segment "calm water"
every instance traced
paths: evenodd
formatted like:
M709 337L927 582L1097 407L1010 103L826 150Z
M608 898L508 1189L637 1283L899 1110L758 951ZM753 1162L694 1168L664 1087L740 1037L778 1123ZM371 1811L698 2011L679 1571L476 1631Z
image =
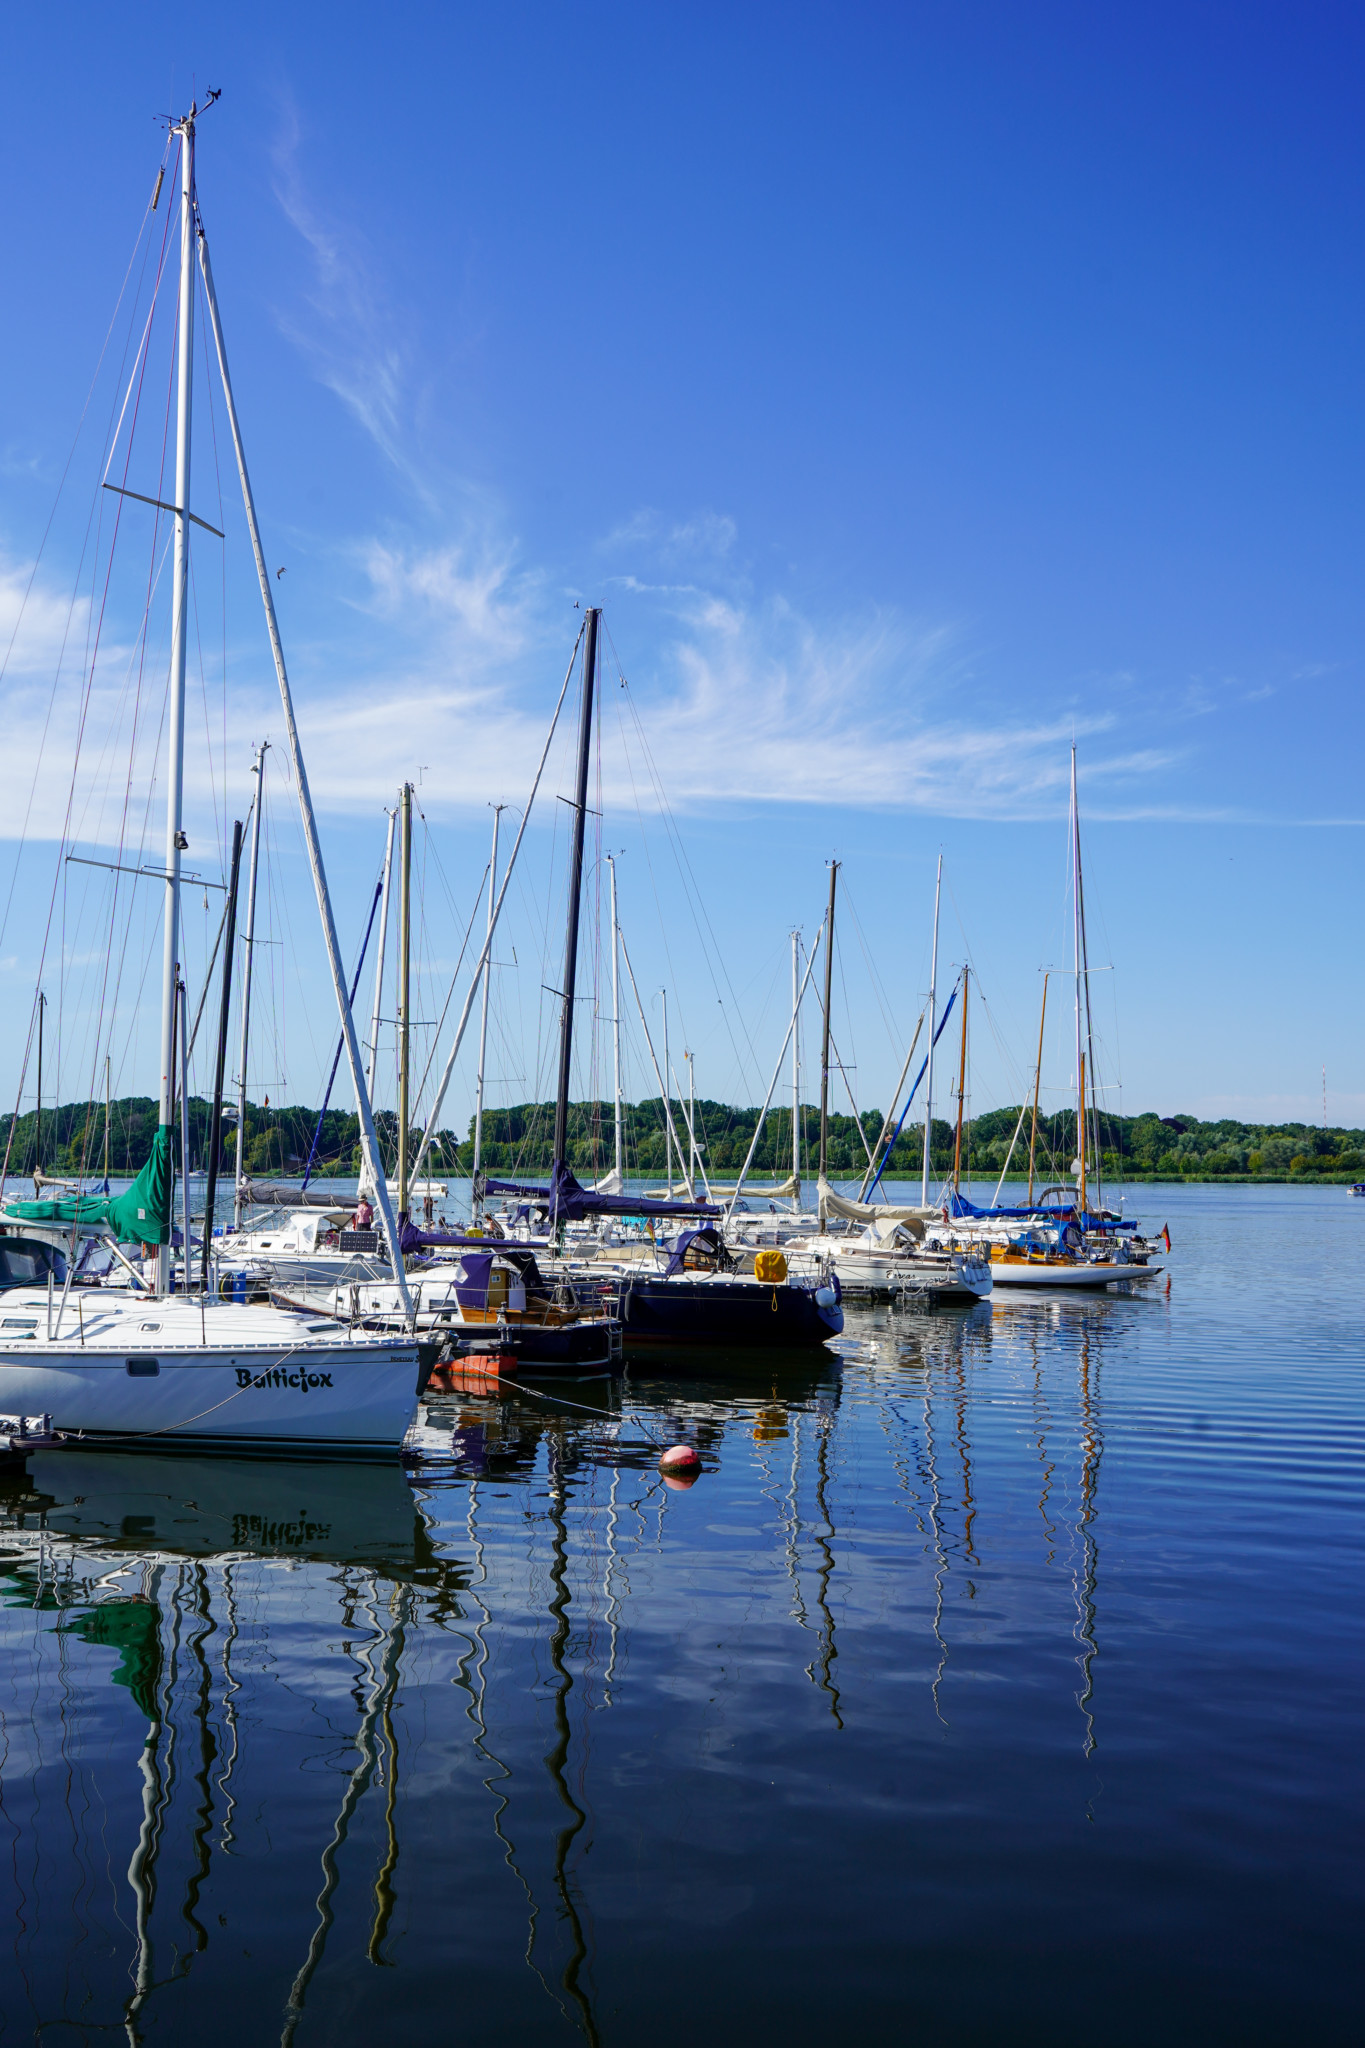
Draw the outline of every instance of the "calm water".
M1365 1544L1360 1286L1365 1207L1339 1190L1141 1190L1143 1217L1172 1224L1171 1280L1136 1298L997 1300L962 1314L853 1313L838 1354L682 1376L665 1361L560 1399L454 1397L432 1406L428 1475L97 1454L40 1456L3 1494L0 1849L11 1895L0 1999L4 2042L306 2043L751 2041L980 2043L1333 2042L1359 2036ZM690 1491L661 1485L648 1436L694 1439L707 1467Z

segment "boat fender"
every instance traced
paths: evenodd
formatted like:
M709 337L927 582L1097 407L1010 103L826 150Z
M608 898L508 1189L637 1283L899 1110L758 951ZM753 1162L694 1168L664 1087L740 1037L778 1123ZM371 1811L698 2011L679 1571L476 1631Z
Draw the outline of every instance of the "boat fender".
M679 1480L689 1483L700 1473L701 1460L694 1446L681 1442L664 1451L659 1457L658 1468L666 1479Z
M822 1308L828 1309L838 1305L838 1296L834 1286L822 1285L815 1292L814 1298L817 1305Z

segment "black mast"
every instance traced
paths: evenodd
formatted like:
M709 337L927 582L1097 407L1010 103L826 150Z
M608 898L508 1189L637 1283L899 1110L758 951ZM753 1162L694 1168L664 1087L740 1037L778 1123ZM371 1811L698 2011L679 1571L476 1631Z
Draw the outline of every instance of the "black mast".
M555 1170L566 1160L567 1124L584 842L598 635L599 609L590 607L585 614L586 631L577 764L577 790L569 878L567 930L562 995L559 1069L552 1162Z
M234 821L228 899L224 930L223 970L213 1098L209 1136L202 1254L201 1287L207 1293L221 1137L223 1095L232 977L235 955L237 898L242 844L242 823Z

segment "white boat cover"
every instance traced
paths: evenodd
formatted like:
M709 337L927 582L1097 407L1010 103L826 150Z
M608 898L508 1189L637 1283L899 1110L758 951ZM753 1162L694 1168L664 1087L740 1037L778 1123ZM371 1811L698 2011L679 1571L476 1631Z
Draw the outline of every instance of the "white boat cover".
M832 1216L874 1225L885 1223L912 1226L912 1235L922 1236L925 1223L929 1221L942 1222L942 1208L862 1202L837 1195L827 1180L821 1179L818 1184L818 1212L822 1220Z

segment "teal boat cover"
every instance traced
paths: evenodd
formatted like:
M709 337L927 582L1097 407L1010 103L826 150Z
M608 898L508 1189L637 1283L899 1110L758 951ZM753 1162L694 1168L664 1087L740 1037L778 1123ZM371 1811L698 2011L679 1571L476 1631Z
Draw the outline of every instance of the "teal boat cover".
M172 1179L172 1127L164 1124L156 1132L149 1158L130 1188L121 1195L109 1198L85 1196L71 1198L8 1203L2 1212L6 1218L20 1221L75 1226L92 1229L107 1228L116 1239L154 1245L169 1244Z

